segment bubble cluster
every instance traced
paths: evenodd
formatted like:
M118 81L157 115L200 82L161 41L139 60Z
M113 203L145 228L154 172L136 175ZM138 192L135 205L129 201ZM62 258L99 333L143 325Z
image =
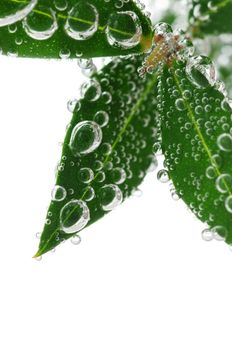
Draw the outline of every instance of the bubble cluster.
M232 139L231 135L232 111L228 97L221 88L216 76L213 63L207 57L201 56L189 57L185 60L181 60L169 67L165 68L164 73L159 75L158 87L159 91L157 99L162 121L162 146L165 159L165 167L170 175L176 189L191 210L199 219L208 224L209 228L202 232L203 239L207 241L215 240L228 240L228 236L232 222L232 178L230 165L232 161ZM162 177L166 170L162 170L158 173L158 177L162 182Z
M195 28L196 26L196 28L200 25L207 26L208 23L209 25L212 19L211 16L212 14L216 14L220 8L223 1L213 0L208 0L202 1L196 0L192 0L191 2L191 6L189 20L190 24ZM225 2L226 6L227 2Z
M212 86L215 84L216 80L216 75L215 68L210 58L209 58L205 56L197 56L193 57L190 57L187 63L186 69L186 73L189 80L196 86L200 88L204 88L208 86Z
M93 1L80 0L76 2L70 2L66 0L51 0L47 6L36 0L28 1L12 1L10 9L7 13L4 4L0 5L0 27L8 27L9 38L12 39L12 49L7 51L6 54L18 56L17 47L27 45L27 37L37 42L52 39L57 40L56 33L67 36L67 40L60 49L59 58L79 57L84 53L80 50L73 51L74 47L71 41L82 42L95 37L99 41L99 33L104 35L105 40L110 47L125 49L130 49L135 47L142 42L143 28L140 14L130 10L126 10L128 1L116 0L118 1L107 1L110 11L110 15L106 16L101 13L101 8ZM141 11L145 11L138 1L136 4Z
M153 74L153 71L167 63L169 64L175 59L181 59L184 57L186 58L193 55L194 50L193 45L191 41L188 37L185 32L178 30L173 31L171 25L162 22L155 25L154 29L154 33L153 44L151 48L148 56L139 70L139 74L143 77L145 73Z
M87 81L82 89L82 97L80 101L74 99L69 101L68 110L74 114L67 128L67 132L63 146L63 151L56 175L57 183L52 192L52 201L49 211L55 215L47 217L51 223L44 229L54 234L58 230L56 241L60 242L70 236L73 244L79 244L79 232L85 227L116 208L129 196L137 190L139 185L147 173L153 171L157 166L157 160L153 151L153 146L156 141L159 127L158 114L153 112L156 108L156 100L153 95L156 87L156 79L150 80L150 75L142 81L137 73L137 68L141 65L143 58L135 56L124 59L115 59L100 72L96 73ZM80 58L78 64L85 70L92 66L92 60L85 61ZM97 98L93 98L93 85L99 92ZM149 104L145 107L143 100L149 100ZM59 219L57 223L57 213L59 213Z

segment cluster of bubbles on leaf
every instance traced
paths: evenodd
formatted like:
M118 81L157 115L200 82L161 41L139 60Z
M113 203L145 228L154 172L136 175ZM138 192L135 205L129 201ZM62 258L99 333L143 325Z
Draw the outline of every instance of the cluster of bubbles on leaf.
M132 140L128 139L124 144L119 144L117 150L113 148L113 144L118 136L117 131L113 130L110 132L113 142L111 143L104 141L105 135L105 130L109 127L111 108L111 103L113 99L113 93L111 83L112 79L117 79L117 82L123 86L128 85L128 89L134 94L131 98L129 94L118 99L118 127L121 131L125 125L125 117L130 111L132 98L135 103L141 91L142 82L137 73L132 56L130 61L126 64L122 73L114 77L115 73L114 69L121 60L116 58L111 62L111 69L108 73L93 75L89 72L96 72L96 68L91 59L78 59L78 65L85 72L84 75L91 77L88 81L82 85L80 94L83 99L94 106L100 100L102 107L95 111L92 116L84 115L80 121L73 125L69 124L68 128L71 128L68 144L69 149L72 155L72 161L64 155L58 165L58 172L62 173L66 167L73 167L77 181L83 189L83 194L80 196L75 194L73 189L65 188L58 184L52 189L52 203L57 203L61 205L60 216L60 228L63 234L71 235L75 238L73 242L79 242L78 232L88 225L90 221L92 209L90 209L96 198L96 196L103 212L108 212L113 210L119 206L127 195L127 190L128 186L124 181L131 179L134 175L130 164L137 164L139 150L147 147L147 141L137 136L138 132L132 125L128 125L124 136L131 135ZM83 112L82 108L83 104L82 100L78 101L75 99L68 102L68 110L72 113L78 114ZM157 166L157 158L153 155L148 157L148 166L146 170L148 172L154 171ZM143 114L136 117L141 119L141 127L145 128L151 123L151 118ZM88 156L93 157L95 161L90 165L83 165L84 161ZM130 147L134 149L134 154L125 151ZM138 175L142 179L145 174L142 170ZM155 127L152 133L155 141L156 130ZM46 224L51 226L51 221L47 221ZM126 76L127 82L123 81ZM138 80L138 85L134 82ZM96 184L101 185L95 187Z
M199 51L204 51L207 55L212 57L215 64L217 68L218 74L225 84L227 92L228 91L230 95L232 91L232 81L230 73L232 70L232 50L231 41L232 39L231 34L223 34L219 35L212 35L207 37L203 40L197 38L196 41Z
M160 22L154 26L154 30L153 43L144 62L142 67L138 71L141 77L147 74L153 74L157 69L162 68L163 64L168 63L175 59L180 60L184 58L192 56L194 52L194 48L192 42L185 32L179 29L173 31L172 27L168 23Z
M77 179L86 186L83 195L81 199L73 199L67 202L62 208L60 214L60 226L63 232L67 234L75 234L84 228L88 223L90 219L90 211L87 204L95 198L95 193L94 189L91 185L94 180L104 184L105 176L104 171L102 171L104 164L97 159L93 165L93 169L89 167L83 167L78 169L77 175ZM72 130L69 145L72 155L76 158L85 157L93 153L101 146L101 150L106 158L111 154L112 149L111 145L107 143L103 143L103 134L102 129L108 124L109 116L107 112L100 110L95 115L93 120L86 120L78 122ZM126 174L124 170L119 167L112 168L112 178L115 182L111 184L106 184L102 186L100 192L101 204L103 211L110 211L116 208L123 201L123 195L121 190L118 185L122 184L126 179ZM57 202L63 202L67 197L67 191L63 186L56 185L52 191L52 201ZM91 101L95 101L96 97L96 94L91 93ZM85 93L89 94L92 86L89 86Z
M25 2L12 2L12 9L11 13L4 14L4 5L2 12L0 3L0 27L8 26L8 30L10 34L14 35L16 47L22 45L25 39L17 29L22 26L26 34L31 38L38 41L45 41L53 37L60 28L70 38L77 41L82 41L90 39L99 31L105 33L108 44L115 47L119 47L123 49L129 49L137 46L140 42L142 34L142 24L137 14L132 11L123 11L124 4L128 3L129 0L105 0L106 3L112 2L115 10L110 15L106 25L102 26L100 22L100 15L96 6L89 1L83 0L78 0L75 5L70 5L68 0L53 0L53 4L46 7L40 4L38 0L32 0ZM72 53L64 47L59 53L61 58L68 58ZM17 56L17 50L12 50L12 52L8 52L8 55ZM137 4L143 11L143 7L138 0ZM76 52L77 57L81 55L81 52ZM129 25L130 31L126 29Z
M201 55L194 57L194 51L190 40L186 37L185 33L178 31L173 32L171 27L165 23L158 23L154 29L154 42L149 56L145 61L139 72L142 76L147 73L153 74L155 69L161 72L163 64L171 65L172 61L181 62L186 62L185 75L191 84L193 89L185 89L184 77L181 69L175 68L176 79L180 79L181 89L183 84L183 90L181 95L179 90L174 88L174 82L173 77L169 77L166 82L171 96L175 101L175 111L177 114L177 123L183 125L183 118L178 116L178 112L186 111L188 113L186 102L192 107L197 120L198 126L203 126L208 137L214 140L215 129L214 129L210 118L205 124L203 118L204 114L213 115L214 111L211 105L215 104L215 111L223 111L224 115L217 121L217 128L221 128L216 139L216 145L218 148L218 152L212 155L210 164L206 169L204 176L208 179L215 181L215 187L219 194L219 199L214 201L215 208L223 201L225 209L228 213L232 214L232 197L231 193L232 185L232 175L227 171L221 171L223 154L232 154L232 131L231 127L232 107L232 102L228 95L224 84L217 79L216 70L212 61L209 57ZM180 131L192 146L192 154L182 154L182 144L176 144L170 145L169 157L168 164L164 164L171 170L180 163L182 157L192 157L193 161L200 162L202 149L201 143L200 139L192 139L188 132L192 127L191 121L186 120L183 126L180 126ZM202 236L204 240L209 241L213 239L220 240L225 240L228 234L228 229L222 225L217 225L204 230ZM191 174L192 179L183 178L183 182L194 184L195 188L194 196L205 203L211 195L207 192L203 198L199 190L201 184L202 178L198 178L196 173ZM163 169L158 172L158 178L162 183L169 182L168 174L168 170ZM203 205L201 203L198 209L193 202L189 207L198 217L202 216ZM221 93L221 98L209 97L207 91L210 86ZM208 221L214 222L214 216L211 215ZM172 116L173 110L170 109L168 118ZM157 147L161 149L162 137L160 143ZM162 99L158 95L158 103ZM168 120L165 127L169 127ZM162 95L162 90L158 93Z
M210 0L203 2L199 0L192 0L192 8L190 14L189 22L194 26L199 21L204 23L209 22L211 17L210 14L213 13L217 13L218 9L219 9L222 2L221 0Z

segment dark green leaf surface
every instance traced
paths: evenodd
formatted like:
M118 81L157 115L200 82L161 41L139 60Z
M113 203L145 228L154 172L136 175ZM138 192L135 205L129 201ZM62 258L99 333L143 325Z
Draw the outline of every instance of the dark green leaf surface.
M62 208L73 200L83 200L87 207L86 218L88 209L90 218L87 225L91 224L102 217L134 191L142 181L147 172L155 161L153 150L157 129L156 110L156 76L149 75L146 79L140 79L136 69L142 65L142 57L135 56L127 59L116 59L93 77L94 85L100 87L102 92L96 99L96 90L91 86L76 108L65 138L62 156L57 176L56 185L60 186L67 192L67 196L61 201L52 201L48 211L47 221L44 227L38 252L36 256L42 255L73 235L65 233L62 224L66 216L65 226L71 226L83 211L78 204L73 210L62 213ZM94 139L99 145L93 152L87 153L94 144ZM83 128L79 129L80 123L91 123ZM63 198L62 189L57 194L58 199ZM96 122L100 125L108 124L99 130L96 126ZM91 130L91 124L98 134L94 134ZM102 142L99 141L101 136L98 132L102 132ZM74 130L79 130L76 134Z
M217 233L225 239L227 243L232 243L232 145L231 129L232 125L231 116L232 112L224 97L216 88L206 84L207 78L201 79L205 87L199 85L200 77L194 82L194 74L190 79L185 70L186 63L177 63L171 68L165 68L164 72L159 81L159 106L162 116L162 146L170 178L173 182L179 195L200 220L207 223L212 231Z
M33 6L36 0L1 0L0 5L0 48L3 54L14 55L22 57L49 58L54 58L67 57L72 58L79 57L86 58L104 56L112 56L127 55L131 53L138 53L146 51L151 45L152 30L150 19L146 17L133 1L125 2L122 7L117 8L117 2L113 1L106 2L103 0L91 0L87 1L83 0L38 0L37 4ZM64 6L67 2L68 6Z
M190 11L189 18L194 36L201 37L207 34L211 34L232 33L232 0L204 0L196 1L192 0L191 10Z

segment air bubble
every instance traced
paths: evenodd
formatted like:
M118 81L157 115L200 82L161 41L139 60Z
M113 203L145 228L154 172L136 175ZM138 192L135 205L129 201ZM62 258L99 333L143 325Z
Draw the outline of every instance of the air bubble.
M53 188L51 195L52 200L57 202L61 202L62 201L66 198L67 194L67 192L65 188L61 186L57 185Z
M229 100L225 98L221 103L221 105L222 109L226 112L232 112L232 111L230 103L231 103L230 100Z
M214 154L212 157L212 165L213 163L214 167L218 167L219 169L222 165L222 160L221 156L217 155L219 154Z
M183 92L183 96L186 100L190 100L192 96L192 92L190 90L186 90Z
M36 238L39 239L41 238L42 234L41 232L37 232L36 234Z
M52 37L58 28L58 24L56 18L55 12L51 9L43 8L40 7L40 11L32 12L23 20L22 24L25 31L28 35L30 37L36 40L46 40ZM44 16L44 14L45 13L48 15Z
M68 59L70 57L71 53L69 49L61 49L59 53L59 57L62 59Z
M202 236L202 238L203 240L209 242L207 241L212 241L214 238L214 234L212 230L210 229L206 229L204 230L203 230L201 234Z
M97 171L101 170L103 167L103 163L101 161L97 160L96 160L93 165L94 170Z
M106 156L106 155L110 155L112 151L112 146L108 143L103 143L101 146L101 150L100 150L102 154Z
M186 110L187 109L184 99L180 98L175 101L175 105L177 109L177 110L182 111Z
M90 69L93 65L93 60L91 59L85 59L79 58L77 61L78 66L82 69Z
M110 211L114 209L119 205L120 205L123 199L123 195L120 189L117 185L109 184L111 185L106 185L101 188L100 195L101 204L104 211Z
M69 202L68 202L62 209L60 213L60 221L62 230L67 234L72 234L77 232L84 228L87 224L90 218L90 213L88 207L84 201L80 200L73 200Z
M112 96L109 92L105 91L102 93L102 102L107 105L111 103L112 101Z
M81 170L80 168L79 174L79 178L81 182L86 183L90 183L94 178L94 173L92 169L88 168L82 168Z
M225 206L226 210L230 213L232 213L232 195L231 195L227 197L225 201Z
M227 229L223 226L219 225L214 227L213 226L212 231L214 235L214 239L218 241L224 241L227 236Z
M90 186L86 188L85 189L83 193L83 199L88 202L93 200L95 197L95 192L93 188L93 187Z
M173 200L178 201L180 198L179 194L177 193L175 189L173 190L171 190L171 196Z
M40 256L38 257L36 257L35 260L38 261L42 261L42 258L44 257Z
M111 14L107 25L106 32L107 38L110 45L114 46L118 46L124 49L132 48L138 45L140 41L142 33L142 29L140 21L138 17L134 12L130 11L126 11L124 12L118 12Z
M190 59L187 63L186 69L186 73L188 78L193 84L199 88L205 88L211 85L212 86L215 84L216 80L216 75L215 68L212 62L209 57L203 56L195 56Z
M207 178L212 179L216 178L216 174L217 175L215 171L215 168L213 166L209 166L206 170L206 174Z
M81 242L81 237L79 235L75 234L71 239L71 243L74 245L79 245Z
M227 174L222 174L217 178L216 183L216 189L221 193L225 193L230 192L230 190L232 187L232 179L231 175Z
M210 10L213 11L217 11L218 7L217 4L214 3L214 1L209 1L207 5Z
M60 11L63 11L67 9L68 5L67 0L54 0L54 5L56 9L56 10Z
M84 121L79 123L78 123L73 130L71 136L69 146L74 156L85 155L90 153L97 149L101 143L102 139L102 133L101 129L98 124L92 121Z
M99 111L95 114L94 119L94 120L101 128L105 127L108 124L109 120L109 114L107 112L103 111Z
M81 0L73 7L69 13L69 15L64 27L67 34L69 36L73 39L78 40L85 40L91 38L95 34L98 29L99 14L95 6L85 1Z
M209 15L207 11L205 11L203 4L198 3L194 6L194 10L193 13L194 17L201 21L207 21L209 19Z
M10 25L24 19L34 8L37 4L39 0L31 0L31 1L15 3L13 5L11 2L10 7L9 5L10 10L6 11L6 5L4 1L0 4L0 27Z
M86 82L81 86L81 97L84 98L89 101L92 102L96 101L100 97L102 92L101 87L98 81L94 79L93 79Z
M8 28L9 33L11 33L12 34L17 32L17 25L15 24L11 24L13 25L9 25Z
M96 176L95 179L95 181L101 183L105 181L106 176L104 171L99 171Z
M114 168L111 173L112 181L115 184L122 184L126 179L126 173L124 169L120 168Z
M167 170L163 169L159 171L157 175L157 179L161 182L163 183L167 183L170 179L169 178L169 174Z
M156 35L160 35L162 36L173 32L171 25L168 24L164 22L161 22L157 23L154 27L154 32Z
M232 152L232 136L230 134L226 133L222 134L218 137L217 142L218 145L220 149L221 150L225 152Z
M69 100L67 104L67 108L69 112L73 113L76 107L78 102L77 99L71 99L73 100Z

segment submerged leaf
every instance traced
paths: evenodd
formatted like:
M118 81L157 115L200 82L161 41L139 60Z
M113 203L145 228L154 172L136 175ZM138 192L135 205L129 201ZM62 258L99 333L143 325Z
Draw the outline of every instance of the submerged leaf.
M223 238L227 243L232 244L232 138L231 131L232 123L231 119L232 111L230 106L222 93L216 88L223 88L215 79L213 67L208 58L198 57L187 63L176 63L170 68L166 67L159 81L159 108L162 115L162 147L170 178L173 182L178 194L198 218L208 224L213 233Z
M117 59L109 64L100 72L92 77L91 84L86 85L83 92L84 97L76 106L71 123L68 128L64 143L62 157L58 169L56 184L52 194L52 200L42 235L37 257L52 249L63 241L70 238L86 226L91 224L116 207L136 190L149 170L157 164L153 152L153 146L156 138L157 130L154 126L158 124L156 108L156 76L149 75L146 79L141 79L136 70L142 65L142 57L134 57L126 59Z
M189 19L192 30L194 36L199 37L204 36L204 34L213 34L232 33L232 0L202 0L198 1L192 0L191 7L189 15Z
M1 0L0 5L0 49L3 54L24 57L51 58L71 58L80 57L85 58L105 56L127 55L131 53L138 53L146 51L151 45L152 30L151 26L151 22L133 0L125 1L119 9L115 1L95 0L26 0L22 1L16 0Z

